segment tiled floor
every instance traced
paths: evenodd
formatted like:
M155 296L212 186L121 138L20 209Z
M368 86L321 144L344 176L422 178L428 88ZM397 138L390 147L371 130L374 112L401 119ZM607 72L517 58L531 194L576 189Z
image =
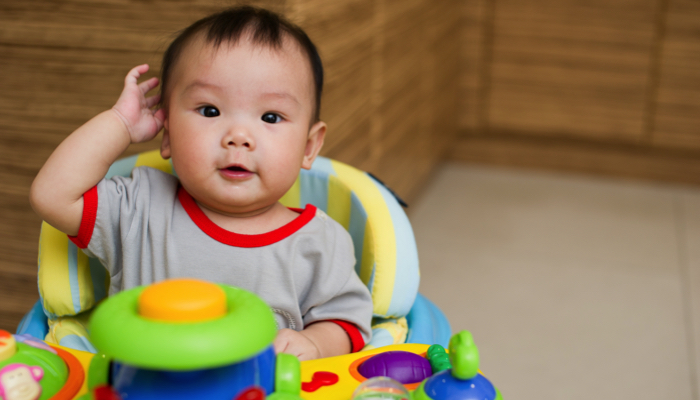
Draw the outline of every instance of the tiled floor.
M568 175L496 169L448 163L439 170L430 186L409 210L418 243L422 275L421 292L445 310L454 330L470 329L480 350L483 370L508 400L570 400L585 399L642 400L649 399L700 400L700 188L642 183Z

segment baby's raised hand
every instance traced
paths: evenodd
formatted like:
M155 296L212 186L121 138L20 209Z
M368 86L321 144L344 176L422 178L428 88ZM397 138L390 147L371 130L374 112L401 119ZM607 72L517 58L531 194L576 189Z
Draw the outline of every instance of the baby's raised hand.
M128 131L130 137L131 143L137 143L147 141L153 139L162 128L165 115L164 110L160 109L152 111L152 107L156 105L160 99L160 95L155 95L150 97L146 97L147 93L158 85L159 81L156 77L151 78L139 84L138 79L141 75L147 72L149 67L146 63L132 68L126 76L124 88L119 98L112 109L119 117L125 125Z

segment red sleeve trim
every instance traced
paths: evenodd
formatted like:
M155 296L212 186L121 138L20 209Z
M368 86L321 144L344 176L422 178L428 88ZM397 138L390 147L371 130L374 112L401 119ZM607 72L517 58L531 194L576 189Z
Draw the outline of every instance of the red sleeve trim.
M292 208L290 209L300 214L297 218L285 225L268 233L251 235L235 233L222 228L217 225L207 217L196 202L182 186L178 190L178 199L192 221L206 234L212 238L224 244L237 247L249 248L266 246L275 243L284 239L296 232L312 220L315 215L317 210L315 206L308 204L304 210Z
M98 198L97 187L95 186L86 192L83 196L83 212L78 234L77 236L72 236L68 235L68 238L77 246L82 249L86 248L90 242L94 229L96 218L98 203Z
M340 320L328 320L328 322L332 322L340 326L348 335L350 339L351 343L351 352L355 353L363 349L365 345L364 340L358 328L353 324L346 321Z

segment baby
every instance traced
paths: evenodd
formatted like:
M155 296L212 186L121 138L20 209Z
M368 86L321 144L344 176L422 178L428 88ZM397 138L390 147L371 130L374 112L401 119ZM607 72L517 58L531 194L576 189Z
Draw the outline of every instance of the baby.
M157 77L138 83L138 78L149 70L148 65L140 65L128 72L122 93L113 108L94 117L66 138L48 159L32 184L30 204L43 219L66 234L90 256L97 257L111 274L110 294L168 278L191 277L234 285L257 293L272 307L280 330L274 342L275 351L294 354L303 360L338 355L361 349L371 336L372 305L370 294L355 272L352 240L343 227L310 204L304 209L288 209L278 202L294 183L301 168L309 169L322 147L327 125L318 118L324 71L315 46L301 29L268 10L240 6L206 17L182 31L163 55L161 95L145 96L160 83ZM151 140L164 128L160 155L171 159L177 177L146 167L135 168L130 178L103 179L109 167L132 144Z

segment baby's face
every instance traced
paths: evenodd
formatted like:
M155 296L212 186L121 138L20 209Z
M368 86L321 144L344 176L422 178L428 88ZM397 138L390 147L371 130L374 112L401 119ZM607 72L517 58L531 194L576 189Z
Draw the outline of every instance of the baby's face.
M201 40L195 41L186 48L173 70L162 149L163 157L172 157L173 165L184 188L202 205L212 210L231 215L249 215L274 205L293 184L301 167L309 168L322 144L326 126L321 121L310 126L314 103L314 90L312 74L308 60L293 41L286 39L281 49L273 49L253 44L245 37L234 46L224 43L216 50Z

